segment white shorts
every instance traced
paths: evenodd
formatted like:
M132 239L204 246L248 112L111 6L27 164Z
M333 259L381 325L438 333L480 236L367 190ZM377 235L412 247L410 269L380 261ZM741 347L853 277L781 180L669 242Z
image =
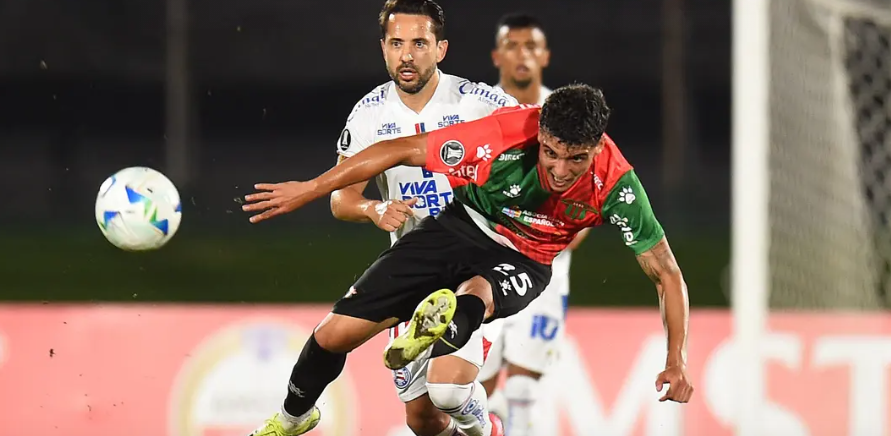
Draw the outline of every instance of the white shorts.
M394 383L398 396L403 403L409 402L427 393L426 376L433 347L429 347L420 357L403 368L392 371ZM479 368L483 365L487 350L491 344L488 339L500 335L501 324L496 321L490 324L484 324L483 327L474 332L466 345L450 355L464 359ZM407 322L389 330L390 342L407 326Z
M505 319L501 334L493 341L486 360L479 375L479 380L484 381L496 377L506 362L519 366L528 370L543 374L546 370L559 356L559 351L565 332L565 316L568 300L569 279L568 268L558 270L555 259L555 271L547 288L522 311Z

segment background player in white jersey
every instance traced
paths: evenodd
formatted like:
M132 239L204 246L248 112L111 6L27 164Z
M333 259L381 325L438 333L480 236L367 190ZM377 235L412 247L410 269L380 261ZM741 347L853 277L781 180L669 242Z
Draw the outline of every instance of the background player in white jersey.
M502 333L494 342L479 376L490 395L489 409L503 418L506 436L522 436L541 434L544 430L534 433L532 415L534 404L541 391L538 381L557 357L564 333L564 320L569 291L569 279L571 252L587 234L587 230L579 234L572 244L554 259L551 282L541 295L522 311L505 319ZM550 62L550 53L543 27L535 17L527 14L516 13L506 15L498 22L492 58L494 66L499 70L499 87L525 104L542 104L552 91L542 84L542 71ZM503 389L495 388L503 368L507 374Z
M440 7L431 0L390 0L384 5L380 17L383 53L391 81L377 87L358 102L349 116L338 142L339 163L378 141L420 133L486 116L500 107L517 105L516 100L491 87L442 73L436 66L446 55L448 43L443 37L444 21ZM400 399L406 403L407 425L419 436L457 435L456 428L468 435L500 434L500 422L495 432L491 432L484 388L476 379L484 358L483 328L466 346L453 354L433 359L422 358L399 370L394 371L394 382ZM412 230L423 217L437 214L451 200L452 192L445 175L432 173L417 167L400 166L388 170L375 180L383 201L369 200L363 196L367 181L332 193L331 212L339 219L357 222L370 222L391 233L391 243ZM398 336L401 325L390 330L390 339Z

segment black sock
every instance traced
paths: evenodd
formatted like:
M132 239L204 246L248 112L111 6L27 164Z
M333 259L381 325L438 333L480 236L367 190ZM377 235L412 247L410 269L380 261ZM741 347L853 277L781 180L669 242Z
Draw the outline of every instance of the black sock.
M481 325L485 318L486 306L482 299L474 295L461 295L456 298L457 306L453 319L443 337L433 345L432 353L432 357L437 357L453 353L464 346L469 340L471 336Z
M339 376L344 367L346 359L346 353L331 353L320 346L312 334L307 341L292 371L289 382L287 396L284 402L284 410L292 416L297 417L309 411L314 405L326 387Z

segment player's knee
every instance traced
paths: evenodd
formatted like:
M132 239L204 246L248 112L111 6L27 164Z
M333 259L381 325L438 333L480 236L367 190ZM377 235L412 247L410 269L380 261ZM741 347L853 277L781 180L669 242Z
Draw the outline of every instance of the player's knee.
M434 384L451 384L460 385L471 384L476 380L479 373L479 368L463 358L451 355L435 357L429 361L427 375L427 383Z
M386 327L384 324L331 313L314 329L314 336L318 344L323 348L328 351L336 353L348 353L362 344L377 333L381 331Z
M474 385L470 384L463 385L442 383L428 383L426 384L430 401L439 409L447 413L450 413L460 409L473 393Z
M542 374L508 362L506 366L506 372L508 377L517 376L526 376L531 378L537 380L541 378Z
M508 402L530 403L536 398L538 387L538 380L527 375L512 375L507 378L503 389L503 393Z
M490 396L496 391L498 382L498 377L496 376L482 382L484 389L486 390L487 396Z
M481 299L485 305L486 309L486 313L485 317L488 318L494 313L494 298L491 285L488 280L481 276L476 276L460 284L455 293L457 295L474 295Z

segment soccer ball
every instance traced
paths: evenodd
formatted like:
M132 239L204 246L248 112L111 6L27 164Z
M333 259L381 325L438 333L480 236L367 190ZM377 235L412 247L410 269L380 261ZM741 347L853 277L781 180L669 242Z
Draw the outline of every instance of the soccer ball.
M122 170L109 177L100 187L95 206L96 220L104 236L116 247L129 251L142 251L158 249L167 243L178 230L181 220L181 201L175 185L163 174L150 168L142 167L130 167Z

